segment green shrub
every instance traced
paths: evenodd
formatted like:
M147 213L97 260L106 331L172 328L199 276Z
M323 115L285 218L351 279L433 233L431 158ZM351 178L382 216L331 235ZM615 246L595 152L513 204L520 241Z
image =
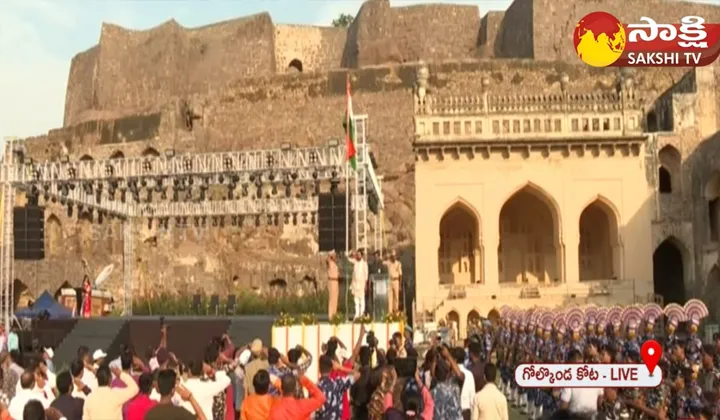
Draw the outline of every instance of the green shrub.
M231 315L276 315L282 312L300 314L319 314L327 312L328 302L328 294L325 290L300 297L280 290L267 295L259 295L249 291L238 293L235 311ZM200 312L193 311L191 295L164 294L152 297L144 297L135 299L133 303L133 315L207 315L214 316L216 312L208 313L210 296L201 296ZM218 314L226 315L226 296L221 296ZM344 296L340 296L339 312L344 310Z

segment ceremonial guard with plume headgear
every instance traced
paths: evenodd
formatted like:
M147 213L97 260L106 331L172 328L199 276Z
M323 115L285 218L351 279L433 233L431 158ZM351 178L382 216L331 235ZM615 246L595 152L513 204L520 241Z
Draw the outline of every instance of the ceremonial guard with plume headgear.
M482 331L483 347L484 352L482 356L485 362L491 362L490 356L493 351L493 347L496 346L493 331L493 325L489 320L485 319L482 322L483 327Z
M586 321L586 325L585 329L586 333L586 338L588 342L593 342L597 340L597 318L598 308L592 305L585 308L584 311Z
M565 315L566 326L571 330L571 338L570 351L575 350L583 353L585 346L585 342L581 335L584 323L584 312L578 307L571 307L566 310Z
M623 308L615 306L608 310L606 317L606 319L608 326L608 344L614 351L616 355L616 361L620 360L622 355L622 351L624 347L624 340L622 336L621 325L622 327L622 316Z
M623 347L623 356L624 360L629 360L638 364L641 361L640 354L641 347L640 342L637 336L637 330L644 315L643 310L637 306L629 306L624 309L622 316L624 322L627 329L627 338Z
M695 299L690 299L685 303L684 308L685 318L690 324L690 333L686 345L686 354L691 364L699 365L701 360L702 344L702 340L696 335L700 324L700 321L709 315L709 312L706 306L702 301Z
M664 357L670 354L678 339L676 335L676 330L680 322L685 322L685 316L684 308L674 302L666 305L663 311L666 317L666 334L664 346Z
M596 316L596 329L598 338L598 347L605 347L608 345L609 341L607 334L607 318L608 308L601 307L597 309Z
M654 303L650 303L645 306L643 311L644 313L645 330L643 334L643 341L655 339L655 326L657 321L663 314L663 310L658 304Z

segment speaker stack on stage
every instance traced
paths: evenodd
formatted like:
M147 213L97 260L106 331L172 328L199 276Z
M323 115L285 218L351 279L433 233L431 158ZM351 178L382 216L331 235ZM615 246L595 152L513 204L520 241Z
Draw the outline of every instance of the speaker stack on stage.
M319 251L326 252L333 250L337 252L344 252L346 249L346 220L347 216L346 197L346 193L335 193L331 192L318 195L318 216L317 221L318 231Z
M44 237L44 208L37 206L27 206L25 207L15 207L13 216L14 218L13 228L14 240L14 257L18 260L41 260L45 258Z

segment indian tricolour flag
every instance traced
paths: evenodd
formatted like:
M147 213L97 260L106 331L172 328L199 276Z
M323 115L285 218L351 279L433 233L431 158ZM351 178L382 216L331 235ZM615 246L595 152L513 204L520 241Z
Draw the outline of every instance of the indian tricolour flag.
M343 125L346 135L346 158L353 170L356 170L356 159L355 136L355 127L351 93L350 76L348 72L346 84L346 111L345 118Z

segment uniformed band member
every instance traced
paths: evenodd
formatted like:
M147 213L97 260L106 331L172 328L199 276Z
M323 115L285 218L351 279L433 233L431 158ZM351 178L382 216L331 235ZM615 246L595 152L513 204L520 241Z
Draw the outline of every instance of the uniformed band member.
M524 363L565 363L569 354L577 350L584 354L587 363L595 363L615 357L615 362L640 362L640 349L644 341L656 337L655 326L662 316L666 317L667 334L664 339L663 361L661 365L664 381L658 388L606 389L597 419L620 420L652 419L669 420L700 416L708 402L702 391L701 380L707 377L710 383L720 385L720 367L715 365L716 356L707 352L697 334L700 323L709 314L704 302L693 299L684 305L668 304L664 309L655 304L605 308L593 305L577 306L556 310L545 308L522 310L504 306L498 311L500 319L483 323L482 336L493 344L485 346L484 360L489 360L494 352L502 375L500 387L512 405L517 407L531 419L537 420L557 407L559 392L555 389L521 389L514 382L515 367ZM675 335L678 324L688 321L690 334L686 342ZM720 392L715 386L715 397Z

